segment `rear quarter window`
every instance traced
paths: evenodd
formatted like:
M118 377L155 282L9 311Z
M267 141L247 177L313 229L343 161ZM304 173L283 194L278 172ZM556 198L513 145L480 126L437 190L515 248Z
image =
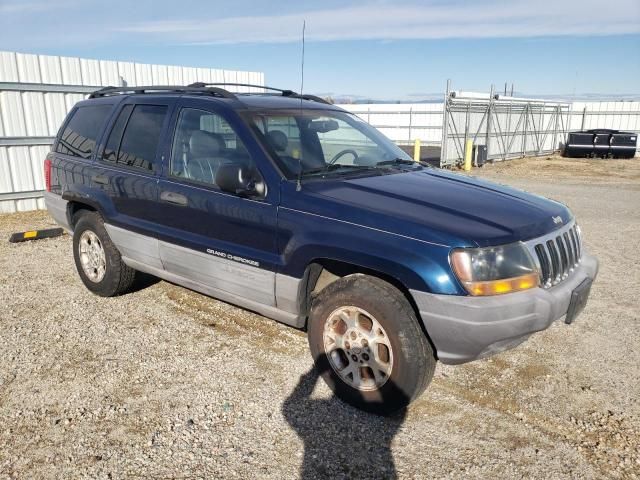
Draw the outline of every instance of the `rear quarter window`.
M98 137L112 108L112 105L79 106L72 114L59 137L56 147L56 152L86 159L90 158L95 150Z

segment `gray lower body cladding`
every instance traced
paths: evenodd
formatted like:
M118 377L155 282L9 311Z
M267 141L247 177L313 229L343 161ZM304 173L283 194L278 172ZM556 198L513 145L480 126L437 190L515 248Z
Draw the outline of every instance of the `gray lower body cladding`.
M49 213L57 223L67 231L71 231L71 228L67 214L67 208L68 202L59 195L45 191L44 194L45 205Z
M122 255L123 261L133 268L227 302L243 307L292 326L300 328L304 326L305 318L298 314L297 302L298 290L301 280L215 256L162 241L121 228L104 224L110 237Z
M587 278L595 279L598 271L598 262L596 258L585 254L575 272L561 284L549 289L537 288L521 292L488 297L438 295L416 291L411 291L418 307L423 324L436 348L439 360L448 364L458 364L489 356L514 347L526 340L533 333L546 329L555 321L566 316L573 290Z

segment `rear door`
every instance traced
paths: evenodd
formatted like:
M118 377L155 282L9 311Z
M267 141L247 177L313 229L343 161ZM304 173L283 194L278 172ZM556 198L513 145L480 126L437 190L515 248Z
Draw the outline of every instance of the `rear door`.
M232 115L227 116L210 101L207 106L185 99L176 110L171 154L168 160L166 177L160 181L160 201L162 205L164 229L160 236L160 254L165 270L216 290L219 297L221 292L266 305L275 306L274 296L275 272L279 257L276 248L276 208L278 189L265 188L265 194L260 198L245 198L221 191L215 182L216 169L223 163L242 163L249 167L258 178L266 182L254 157L248 152L257 150L254 140Z
M131 97L122 102L110 125L106 130L99 149L91 181L95 190L100 191L110 208L106 219L107 229L112 239L129 263L137 262L157 268L162 268L159 254L157 236L159 227L158 220L161 216L158 210L158 184L162 168L168 120L175 101L161 97L149 98Z

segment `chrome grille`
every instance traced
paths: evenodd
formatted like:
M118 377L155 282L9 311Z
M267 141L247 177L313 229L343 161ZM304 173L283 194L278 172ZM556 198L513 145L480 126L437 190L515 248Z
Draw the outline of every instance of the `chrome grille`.
M581 259L582 251L580 232L579 227L574 223L553 232L549 235L526 242L537 263L540 274L541 284L544 288L549 288L559 283L568 278L578 265Z

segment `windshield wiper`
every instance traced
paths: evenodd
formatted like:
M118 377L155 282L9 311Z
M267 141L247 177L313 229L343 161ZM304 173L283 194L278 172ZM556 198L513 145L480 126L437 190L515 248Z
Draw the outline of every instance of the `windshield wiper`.
M415 162L416 161L400 158L398 157L391 160L382 161L377 163L376 162L376 166L397 165L419 165L419 163Z
M307 170L302 172L302 176L333 172L337 170L344 169L348 171L348 172L368 170L375 170L375 166L357 165L330 164L329 164L324 167Z

